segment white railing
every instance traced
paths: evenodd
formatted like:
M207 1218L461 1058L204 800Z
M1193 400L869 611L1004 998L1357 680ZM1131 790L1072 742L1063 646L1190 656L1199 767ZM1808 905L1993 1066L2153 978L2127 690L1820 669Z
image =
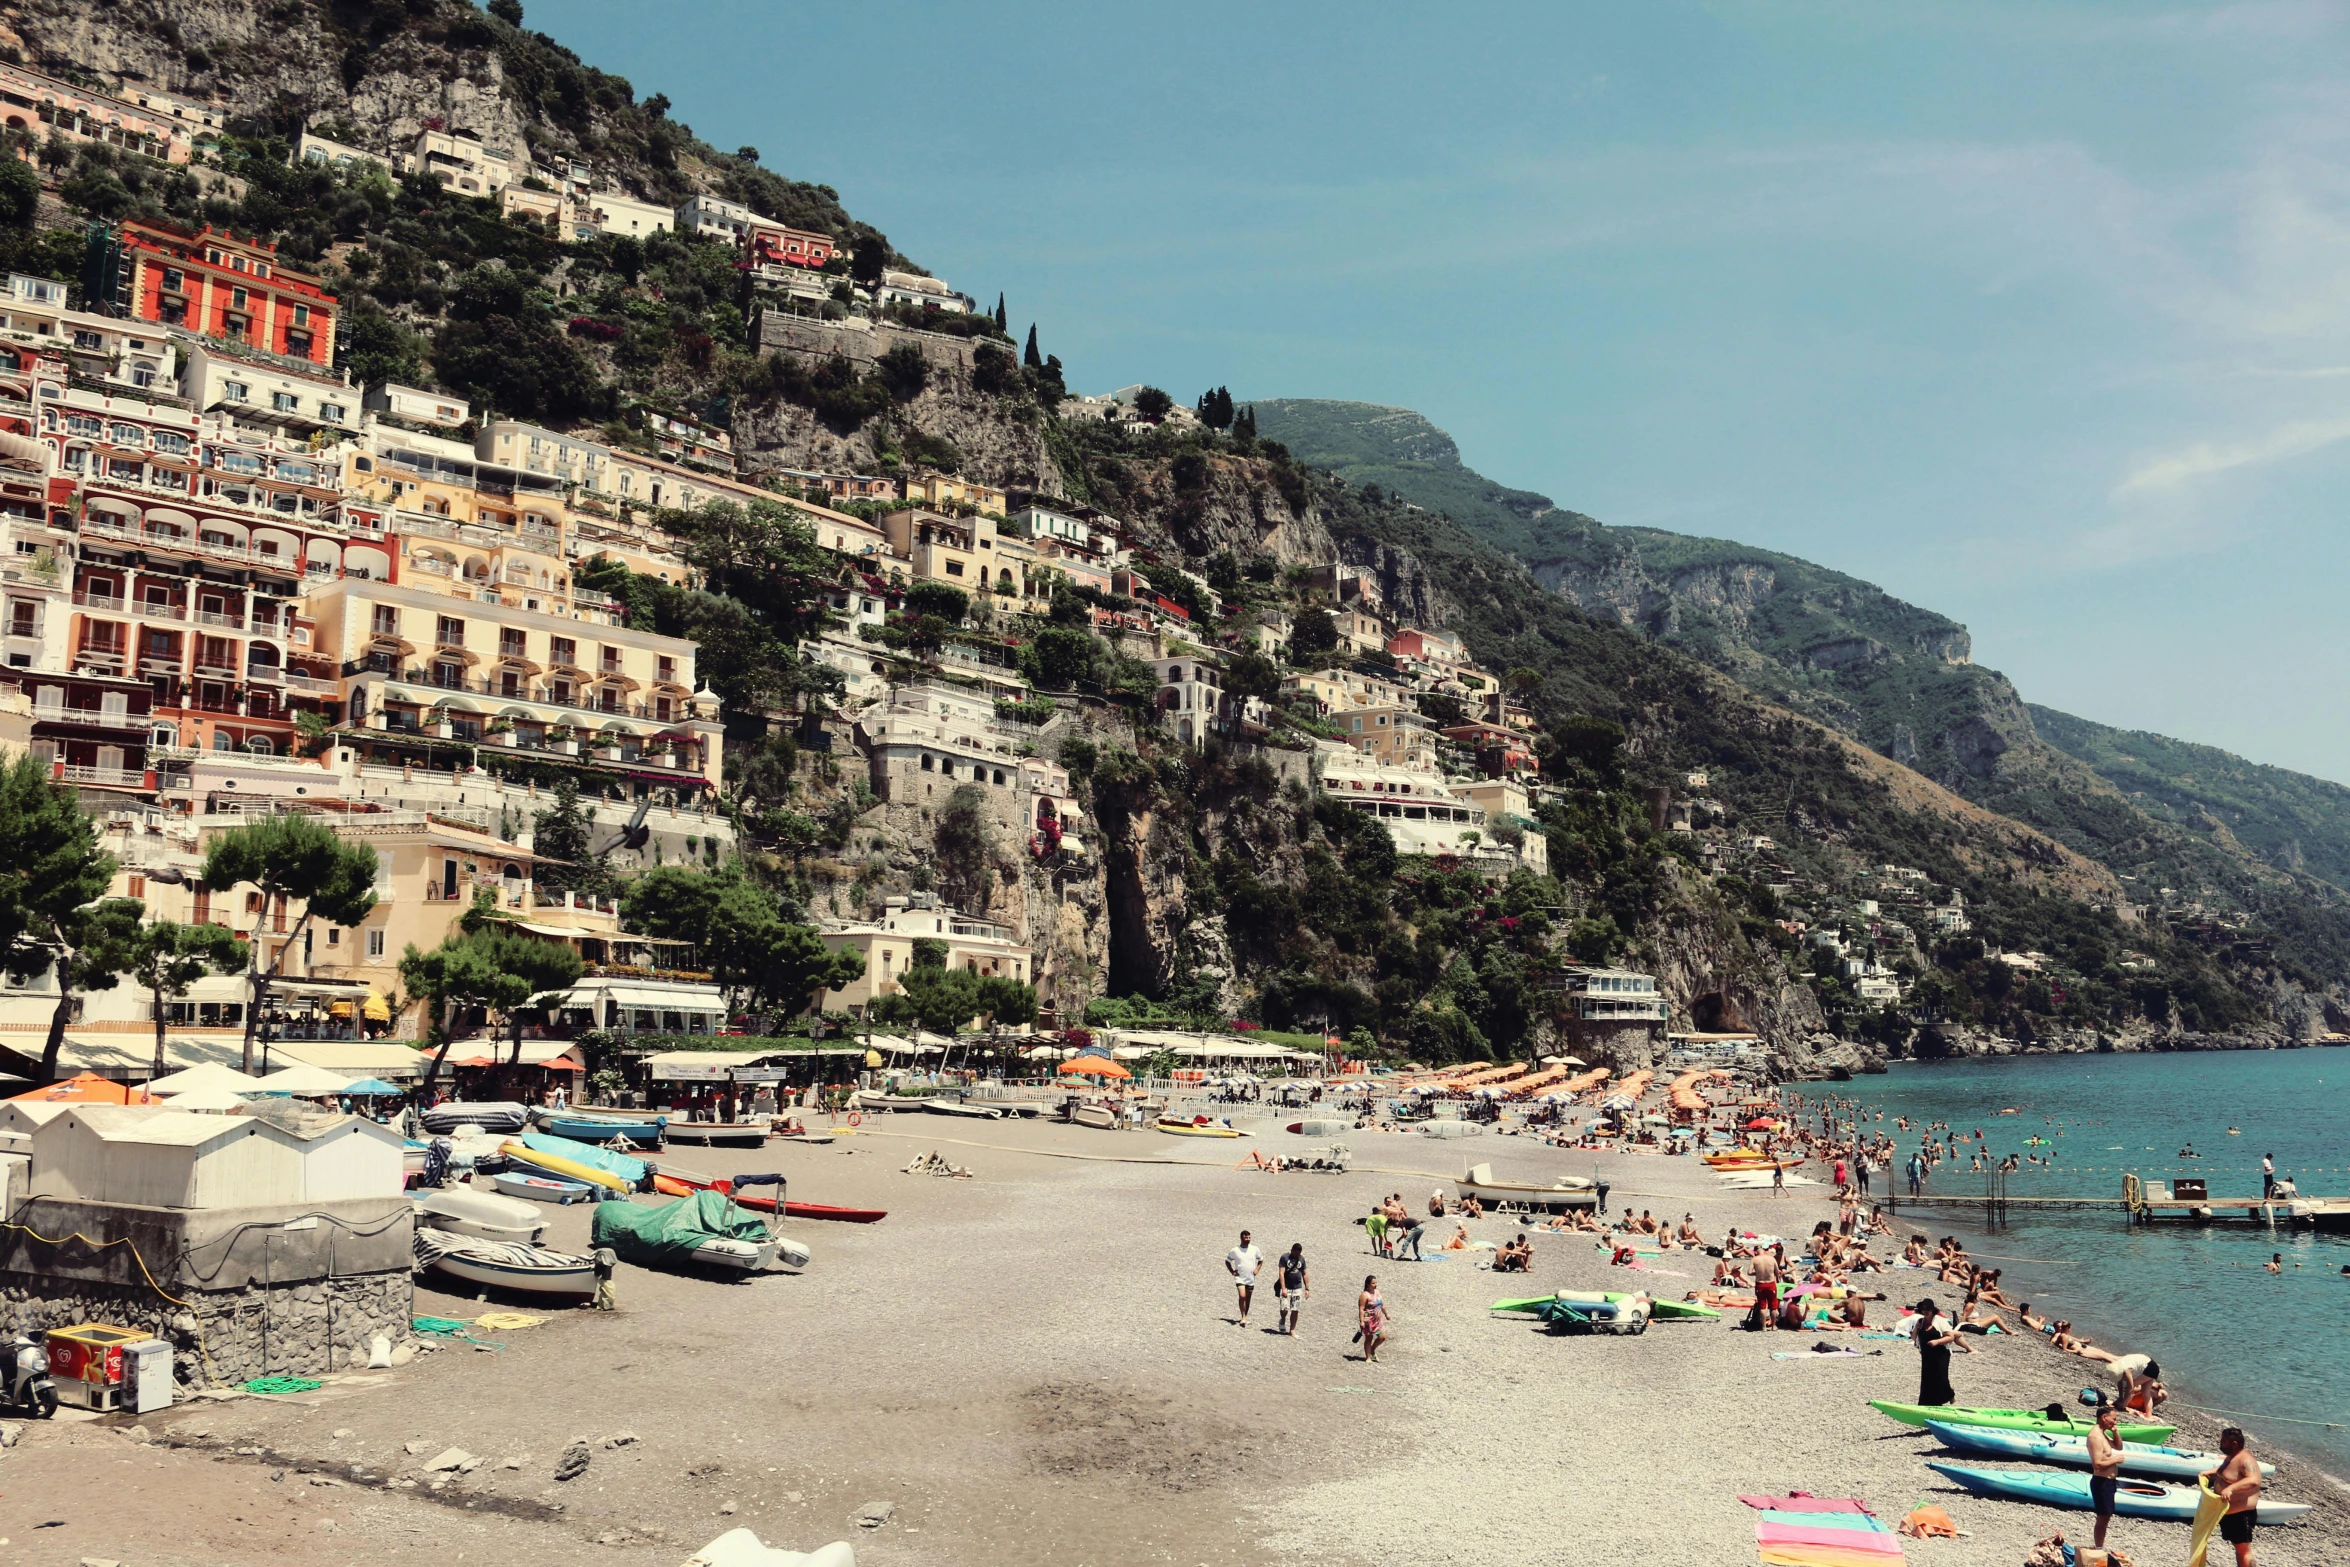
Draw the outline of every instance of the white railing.
M36 704L32 712L35 721L58 722L97 725L102 727L131 729L149 727L157 721L152 714L109 711L71 707L60 704Z
M137 788L145 784L145 773L125 769L67 765L62 769L63 781L68 783Z

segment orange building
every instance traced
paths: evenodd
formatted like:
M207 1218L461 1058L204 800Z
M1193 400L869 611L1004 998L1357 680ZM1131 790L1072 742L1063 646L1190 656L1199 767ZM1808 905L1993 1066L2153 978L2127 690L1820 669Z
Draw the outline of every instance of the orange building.
M126 221L120 231L123 261L121 302L130 316L326 366L332 362L338 300L323 290L316 277L278 267L274 248L206 226L192 235L154 224Z

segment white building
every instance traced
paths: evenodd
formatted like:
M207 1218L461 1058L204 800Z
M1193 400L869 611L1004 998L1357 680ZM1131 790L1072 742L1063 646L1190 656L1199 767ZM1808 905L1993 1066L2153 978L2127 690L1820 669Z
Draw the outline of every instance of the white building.
M307 371L292 368L300 362L281 356L230 355L209 339L189 335L181 338L180 394L200 411L224 414L243 424L274 426L302 436L321 430L351 435L360 428L360 393L343 377L313 367Z
M1654 977L1645 973L1607 968L1573 968L1564 972L1562 988L1570 1000L1572 1015L1583 1022L1663 1022L1666 1017L1666 1003L1659 993Z
M304 161L321 164L343 173L370 166L388 170L391 164L389 159L361 148L327 138L306 130L299 137L298 154Z
M924 893L888 898L881 922L844 925L819 932L828 950L856 950L865 958L866 970L860 979L819 999L819 1006L861 1016L876 997L902 993L902 978L913 965L917 940L941 942L947 947L945 966L1032 984L1035 976L1032 953L1025 944L1014 939L1010 927L982 917L962 914Z
M35 347L62 353L78 376L129 388L171 390L176 382L178 353L162 326L134 319L121 319L67 308L67 285L56 281L11 274L0 302L0 330Z
M410 387L386 381L368 390L363 397L363 407L370 412L386 413L398 418L454 431L473 416L469 401L449 393Z
M881 283L876 293L877 302L885 306L895 303L959 314L971 312L976 303L968 296L958 293L942 280L921 274L889 270L884 272Z
M459 193L480 198L493 197L516 177L511 157L505 149L490 149L469 132L423 129L404 162L407 173L438 177Z
M1427 856L1450 855L1515 865L1521 861L1538 870L1546 861L1546 841L1540 833L1525 833L1526 850L1515 850L1493 838L1486 809L1461 793L1434 769L1384 765L1349 748L1326 743L1321 747L1323 791L1331 798L1383 821L1401 853Z
M675 211L668 207L641 201L617 191L598 191L575 205L572 226L575 232L599 233L643 238L657 232L670 232L676 223Z

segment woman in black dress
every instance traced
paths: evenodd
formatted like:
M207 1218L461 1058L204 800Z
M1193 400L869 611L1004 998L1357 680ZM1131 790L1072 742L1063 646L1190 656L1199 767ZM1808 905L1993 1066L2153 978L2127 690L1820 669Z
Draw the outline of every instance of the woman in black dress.
M1940 1315L1935 1301L1929 1297L1920 1301L1916 1308L1916 1326L1912 1332L1920 1353L1920 1388L1916 1402L1922 1406L1946 1406L1955 1403L1955 1393L1950 1380L1951 1351L1954 1346L1962 1352L1973 1352L1962 1340L1956 1326Z

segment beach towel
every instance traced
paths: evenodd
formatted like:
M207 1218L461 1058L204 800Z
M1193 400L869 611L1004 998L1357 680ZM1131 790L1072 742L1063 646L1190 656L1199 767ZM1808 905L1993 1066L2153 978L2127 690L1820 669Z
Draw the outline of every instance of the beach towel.
M1768 1508L1761 1511L1756 1524L1759 1560L1768 1567L1899 1567L1904 1559L1900 1543L1884 1523L1860 1509L1858 1501L1791 1497L1779 1499L1794 1504L1790 1509Z
M2209 1477L2205 1476L2197 1482L2201 1494L2190 1537L2190 1553L2186 1567L2205 1567L2210 1544L2225 1513L2225 1500L2209 1485Z
M1939 1506L1928 1504L1919 1506L1906 1515L1898 1527L1900 1533L1918 1538L1939 1537L1955 1538L1958 1534L1955 1526L1945 1511Z

